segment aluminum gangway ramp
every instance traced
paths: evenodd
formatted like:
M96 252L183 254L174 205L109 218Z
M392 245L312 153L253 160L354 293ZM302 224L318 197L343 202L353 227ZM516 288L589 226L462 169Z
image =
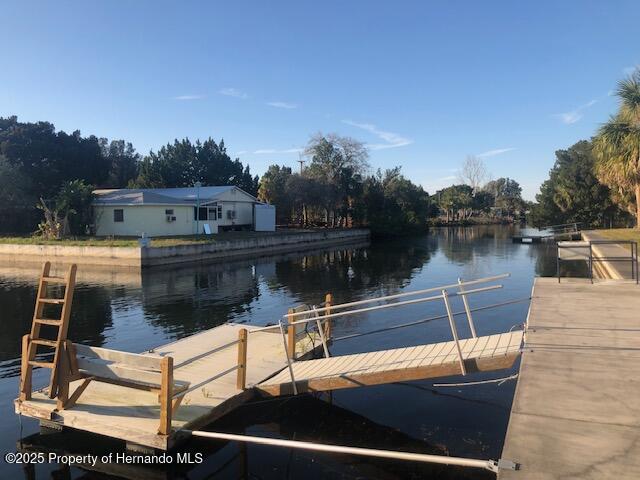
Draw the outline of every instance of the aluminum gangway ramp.
M456 342L449 341L409 347L346 355L295 362L292 366L296 388L298 393L358 387L447 376L461 374L461 367ZM496 370L510 368L518 357L523 339L523 330L460 340L459 344L467 373ZM285 369L277 375L258 385L257 389L268 395L284 395L294 393L290 372Z

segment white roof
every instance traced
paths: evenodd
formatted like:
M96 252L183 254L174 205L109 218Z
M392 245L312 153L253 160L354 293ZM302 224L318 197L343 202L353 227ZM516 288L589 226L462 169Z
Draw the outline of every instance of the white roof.
M142 189L100 189L93 192L95 196L94 203L104 205L150 205L155 204L178 205L196 205L198 198L201 204L205 204L216 200L224 193L234 189L241 192L255 201L258 201L254 197L236 186L203 186L197 191L196 187L172 188Z

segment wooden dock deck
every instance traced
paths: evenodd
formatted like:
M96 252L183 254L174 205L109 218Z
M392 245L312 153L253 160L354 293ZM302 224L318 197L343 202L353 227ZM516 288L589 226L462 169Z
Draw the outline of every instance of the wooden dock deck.
M502 480L523 479L640 479L640 383L638 373L640 362L640 287L631 282L598 282L594 285L583 279L564 279L560 285L554 278L538 278L535 282L520 373L502 457L521 464L518 471L502 470L497 477Z
M222 347L237 340L239 330L243 328L251 329L250 325L229 323L154 349L153 354L162 356L171 355L174 360L174 379L198 387L186 394L172 420L172 427L196 429L220 417L253 397L255 392L251 387L282 370L287 365L281 334L276 330L250 333L250 346L247 350L247 390L238 390L235 375L226 375L212 381L206 381L217 373L231 369L237 365L237 349ZM17 410L23 414L45 420L51 420L62 425L124 440L128 442L165 450L171 447L176 439L174 435L157 435L160 410L156 394L150 391L138 390L102 382L91 382L74 407L69 409L56 410L56 400L49 397L44 390L34 392L31 399L16 403ZM302 337L297 344L298 355L302 356L311 350L312 345Z

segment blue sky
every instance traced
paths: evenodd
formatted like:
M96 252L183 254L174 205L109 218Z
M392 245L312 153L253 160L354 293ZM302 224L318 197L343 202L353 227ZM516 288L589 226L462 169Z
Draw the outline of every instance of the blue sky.
M149 1L33 2L21 0L0 2L0 29L4 41L0 73L0 116L17 115L23 121L47 120L64 130L130 140L142 154L178 137L224 139L229 151L261 175L271 162L297 166L298 152L313 132L334 132L355 137L370 146L370 162L373 168L401 165L405 174L432 192L455 181L456 171L468 154L481 155L494 178L508 175L521 183L526 197L532 199L554 162L554 151L591 136L615 109L616 99L608 95L619 78L640 62L637 27L640 16L640 2L632 1L482 1L405 1L177 2Z

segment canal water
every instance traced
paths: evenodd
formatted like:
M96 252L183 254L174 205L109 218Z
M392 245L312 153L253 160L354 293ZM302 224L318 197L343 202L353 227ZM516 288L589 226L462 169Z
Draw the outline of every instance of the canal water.
M329 291L337 303L419 289L503 273L512 275L502 283L504 288L470 297L471 308L529 297L534 277L555 275L555 247L547 244L525 245L510 242L518 227L482 226L439 229L424 236L232 262L179 266L135 272L79 269L69 336L75 342L137 352L231 321L263 325L276 321L291 306L298 304L320 304ZM508 371L403 383L257 402L245 406L207 428L214 430L378 448L403 450L477 458L500 458L515 386L515 381L470 386L444 387L432 384L502 378L517 371L517 365ZM258 446L193 440L184 451L203 454L201 463L164 466L136 466L120 471L125 478L370 478L494 478L484 472ZM119 443L73 432L41 436L36 422L13 414L13 402L18 390L20 337L30 329L38 267L0 265L0 451L4 453L29 446L72 453L110 452L121 449ZM449 340L451 334L446 318L410 327L336 341L331 349L334 354L361 352ZM440 301L356 316L334 322L334 337L343 337L445 313ZM480 335L501 332L524 322L529 304L527 300L473 314ZM82 469L47 463L28 468L1 463L0 478L94 478ZM469 335L463 315L457 318L461 337ZM35 371L35 384L45 384L44 371Z

